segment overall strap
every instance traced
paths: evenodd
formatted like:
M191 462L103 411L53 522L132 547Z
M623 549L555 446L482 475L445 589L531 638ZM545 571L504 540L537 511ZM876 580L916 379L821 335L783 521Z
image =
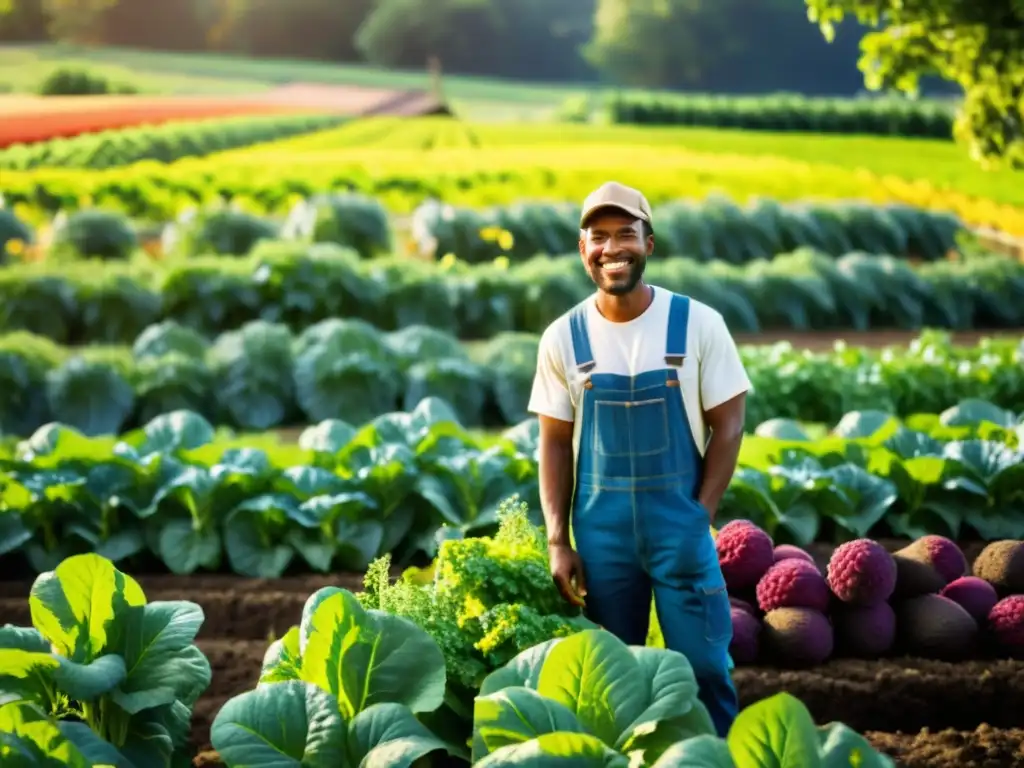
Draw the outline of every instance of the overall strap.
M678 367L682 366L687 355L687 343L690 308L690 297L672 293L669 314L665 359L668 365Z
M572 341L576 367L579 372L585 373L595 366L586 320L586 302L577 305L571 312L569 317Z

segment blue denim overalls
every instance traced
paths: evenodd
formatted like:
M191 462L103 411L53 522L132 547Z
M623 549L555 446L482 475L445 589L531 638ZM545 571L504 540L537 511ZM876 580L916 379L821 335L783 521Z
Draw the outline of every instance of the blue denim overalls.
M729 670L728 648L732 635L730 606L706 511L697 499L704 464L691 432L681 394L679 372L685 362L690 298L672 293L665 368L629 376L601 373L592 353L584 303L571 310L570 321L575 362L580 374L591 372L584 384L577 418L581 420L572 517L573 538L585 570L587 616L630 645L646 644L652 592L666 647L687 656L699 684L699 695L723 738L737 715L738 701Z

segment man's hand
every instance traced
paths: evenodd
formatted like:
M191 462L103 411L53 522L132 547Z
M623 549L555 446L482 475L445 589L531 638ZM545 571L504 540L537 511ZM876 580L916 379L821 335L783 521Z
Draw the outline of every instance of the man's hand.
M549 545L550 570L556 586L566 601L574 605L583 607L586 590L582 563L578 554L570 545Z

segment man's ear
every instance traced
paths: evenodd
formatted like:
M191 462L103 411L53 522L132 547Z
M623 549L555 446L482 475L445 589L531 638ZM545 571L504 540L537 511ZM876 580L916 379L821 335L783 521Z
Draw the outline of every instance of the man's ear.
M646 244L646 252L647 256L653 255L655 243L654 235L652 234L648 236Z

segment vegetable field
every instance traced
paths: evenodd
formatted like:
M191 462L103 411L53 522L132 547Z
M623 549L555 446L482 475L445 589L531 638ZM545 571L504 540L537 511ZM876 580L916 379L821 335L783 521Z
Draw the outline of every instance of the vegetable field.
M978 235L979 227L1024 237L1024 187L1015 173L979 171L949 139L948 105L625 95L606 105L615 124L499 125L438 118L351 120L297 106L315 90L299 84L288 114L180 113L129 128L108 98L78 97L76 138L41 119L0 155L0 738L0 762L80 768L438 768L572 764L641 768L1011 768L1024 762L1024 264ZM609 177L642 187L655 205L656 254L646 268L651 283L705 301L726 318L752 381L742 452L712 529L731 604L733 674L744 709L727 739L716 738L686 658L664 650L655 610L644 649L625 647L560 598L549 575L538 488L538 422L526 411L540 332L594 289L576 255L580 200ZM171 101L134 98L140 111Z
M626 126L544 125L511 126L465 123L447 118L384 118L363 121L311 136L160 166L145 165L99 171L55 167L5 173L5 193L11 204L22 200L46 207L54 194L74 204L85 196L95 204L142 206L168 217L212 192L234 196L260 210L290 208L294 196L353 188L380 198L391 211L410 211L433 195L453 204L477 207L525 200L578 201L608 177L643 187L653 204L723 192L742 203L759 196L781 201L858 199L877 203L896 202L956 214L967 222L1020 233L1024 191L1012 172L982 172L950 142L884 138ZM255 164L262 173L250 173Z

